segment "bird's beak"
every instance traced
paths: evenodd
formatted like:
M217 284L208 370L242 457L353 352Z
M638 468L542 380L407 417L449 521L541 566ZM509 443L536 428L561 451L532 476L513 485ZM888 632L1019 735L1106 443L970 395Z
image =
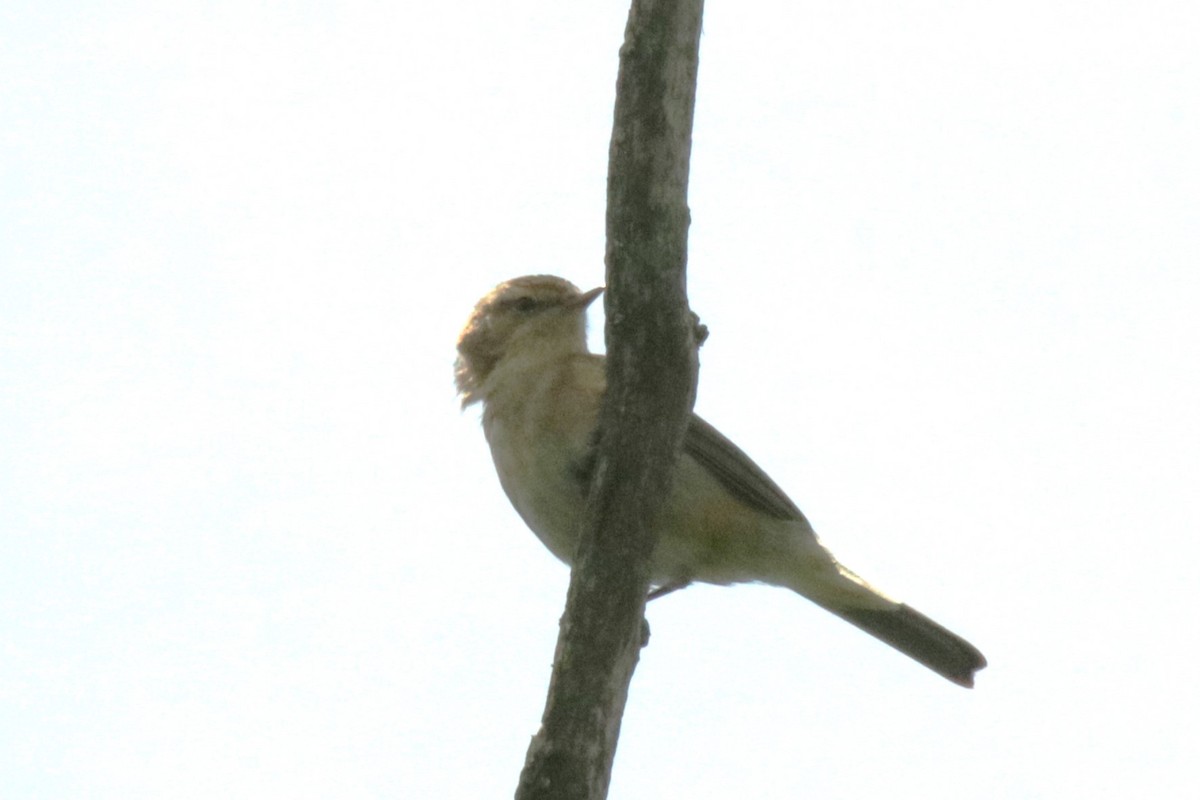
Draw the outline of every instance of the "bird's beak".
M605 289L605 287L601 286L588 291L580 295L576 302L580 308L584 308L588 307Z

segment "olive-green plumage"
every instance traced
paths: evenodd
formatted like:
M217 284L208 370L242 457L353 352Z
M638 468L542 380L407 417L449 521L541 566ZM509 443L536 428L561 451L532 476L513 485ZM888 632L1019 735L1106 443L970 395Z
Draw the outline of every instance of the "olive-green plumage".
M565 280L551 276L526 276L503 283L478 303L459 339L456 383L464 404L483 403L483 426L503 488L525 522L557 557L569 564L574 556L590 467L592 438L605 385L603 357L587 352L585 310L601 291L582 292ZM758 581L790 588L955 683L969 687L987 661L974 646L917 611L885 595L839 563L819 541L807 519L782 490L740 449L697 415L692 417L670 495L660 516L660 540L651 561L652 581L661 593L696 581L718 584Z

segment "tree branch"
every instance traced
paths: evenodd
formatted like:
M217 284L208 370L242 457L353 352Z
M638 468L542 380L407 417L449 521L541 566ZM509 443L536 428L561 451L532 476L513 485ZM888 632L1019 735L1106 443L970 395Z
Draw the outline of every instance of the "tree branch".
M516 794L517 800L600 800L605 797L630 680L645 636L644 606L649 583L649 560L658 539L652 523L667 492L694 398L696 369L694 323L686 298L686 263L689 216L686 198L703 0L633 0L621 51L608 180L606 330L608 388L600 417L596 466L558 642L542 727L531 743Z

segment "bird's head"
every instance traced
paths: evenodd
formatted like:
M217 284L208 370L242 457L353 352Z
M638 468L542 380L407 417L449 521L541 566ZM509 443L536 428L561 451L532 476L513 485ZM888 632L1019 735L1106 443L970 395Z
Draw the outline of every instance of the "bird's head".
M477 303L458 340L455 373L456 386L465 406L480 399L479 390L500 361L507 355L518 350L575 351L586 352L586 308L603 292L603 286L584 292L565 279L549 275L535 275L516 278L500 284Z

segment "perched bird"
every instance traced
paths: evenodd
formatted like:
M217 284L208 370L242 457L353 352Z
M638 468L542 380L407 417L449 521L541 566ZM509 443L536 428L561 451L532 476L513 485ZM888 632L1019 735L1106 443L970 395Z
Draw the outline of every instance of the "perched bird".
M585 311L603 289L582 292L564 278L538 274L505 281L478 302L457 342L456 383L464 405L483 403L482 423L502 487L521 517L555 556L570 565L575 553L588 486L594 430L605 385L604 357L587 352ZM700 417L692 415L670 492L659 518L660 540L652 557L651 578L657 595L696 581L722 585L757 581L789 588L961 686L972 687L975 672L987 664L977 648L924 615L880 592L841 564L820 543L807 519L790 499L747 455Z

